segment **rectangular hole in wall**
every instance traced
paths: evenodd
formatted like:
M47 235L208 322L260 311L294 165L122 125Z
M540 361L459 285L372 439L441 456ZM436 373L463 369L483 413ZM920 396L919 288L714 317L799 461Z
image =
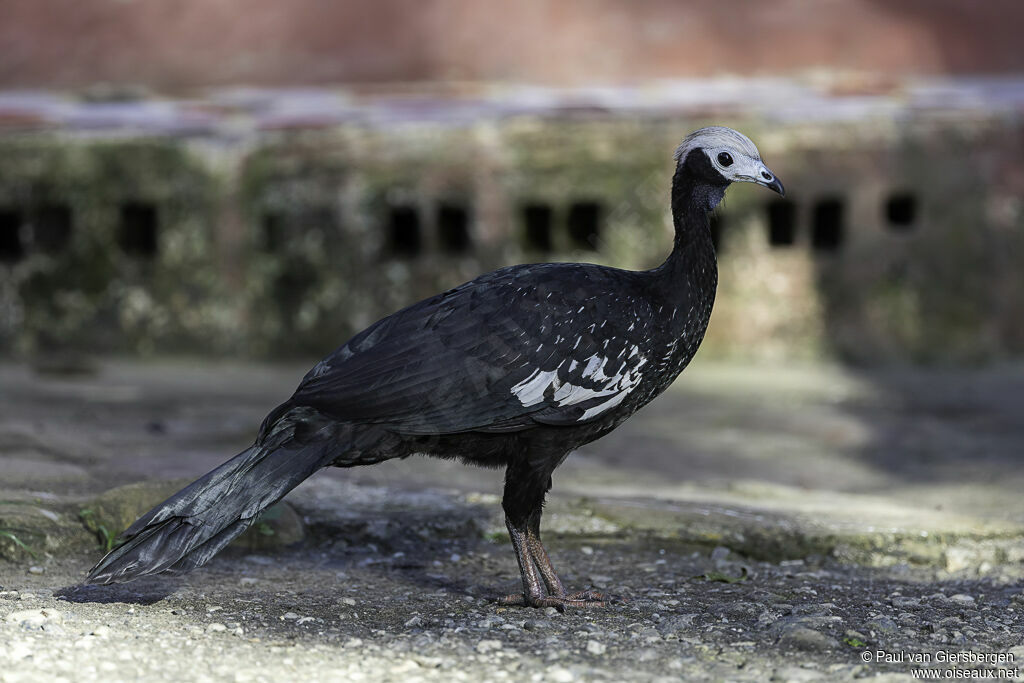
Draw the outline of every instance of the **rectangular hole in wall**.
M264 251L275 253L279 251L284 247L285 241L285 221L284 216L279 212L271 211L263 214L261 218L261 247Z
M20 260L24 255L24 246L21 233L22 223L22 213L16 210L4 208L0 208L0 261L11 262Z
M796 207L792 201L784 200L776 200L768 203L766 211L768 220L768 240L770 245L774 247L792 246L796 240Z
M33 245L48 253L58 253L66 248L70 240L72 229L72 213L70 207L66 205L43 205L36 211L33 223L32 236Z
M814 207L812 217L812 229L811 242L814 249L821 251L834 251L840 249L844 236L844 202L839 198L829 198L818 201Z
M306 208L300 215L297 227L306 232L321 232L327 244L333 244L339 236L339 221L336 209L330 206L320 205Z
M552 231L552 221L553 215L552 208L545 204L527 204L522 209L525 242L528 249L541 252L549 252L553 250Z
M437 219L438 238L441 248L447 253L463 253L469 250L471 243L469 228L469 213L465 206L447 203L438 206Z
M419 255L422 249L422 241L420 219L419 214L415 207L408 205L397 205L389 208L388 215L388 226L387 230L389 250L392 255L404 257L413 257Z
M890 195L885 202L885 215L890 229L897 231L908 231L913 229L917 216L917 198L910 192L897 192Z
M146 258L153 258L158 252L158 212L155 205L142 202L128 202L121 205L120 212L120 222L118 234L118 244L125 253L129 255Z
M575 202L570 206L567 219L567 226L570 243L575 248L593 250L597 249L600 235L600 227L601 207L598 202L591 201Z

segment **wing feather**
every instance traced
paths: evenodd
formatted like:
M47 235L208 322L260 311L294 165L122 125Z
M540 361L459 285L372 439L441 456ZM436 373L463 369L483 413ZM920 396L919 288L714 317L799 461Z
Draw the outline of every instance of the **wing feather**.
M539 424L571 424L591 419L621 402L636 385L646 359L638 352L653 317L639 296L629 297L632 272L574 264L543 264L496 271L460 287L414 305L376 323L328 356L307 375L292 398L293 403L311 406L342 419L382 424L402 434L454 433L469 431L513 431Z

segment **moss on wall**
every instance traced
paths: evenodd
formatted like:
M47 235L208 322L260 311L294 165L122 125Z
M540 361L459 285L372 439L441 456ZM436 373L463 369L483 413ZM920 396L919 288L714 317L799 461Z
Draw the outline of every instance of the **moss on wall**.
M217 180L176 141L132 140L128 141L72 142L61 138L33 137L0 141L0 205L21 214L25 258L2 267L6 305L17 310L4 317L0 338L6 346L29 352L72 344L80 347L133 352L175 347L201 336L216 349L222 330L211 329L208 322L218 308L219 280L212 245L216 238L212 208L218 193ZM51 250L42 245L40 212L60 206L70 216L67 243ZM125 234L136 226L125 225L125 206L142 207L153 218L152 245Z
M22 219L23 257L0 262L0 351L30 353L70 348L91 351L238 353L254 356L320 355L382 315L504 264L542 260L583 260L631 268L653 267L664 258L670 243L669 189L673 150L682 134L708 122L687 117L637 118L583 112L558 118L516 117L461 126L420 123L382 126L348 124L326 128L263 133L243 144L169 138L96 139L41 135L0 138L0 211L15 211ZM835 356L860 362L882 359L973 360L1024 352L1019 255L1024 247L1024 214L1005 162L1008 136L1020 148L1021 130L1000 122L984 125L953 123L778 127L745 120L720 122L742 129L760 143L765 159L786 183L795 216L796 239L791 246L772 245L767 238L766 205L774 197L755 187L734 187L720 210L720 291L703 354L765 358ZM814 247L814 206L827 197L843 203L842 241L833 251ZM914 226L900 231L887 224L880 206L896 190L913 193L919 206ZM550 210L552 250L545 252L525 237L524 211L529 204ZM593 243L574 239L566 229L573 205L596 206ZM67 244L45 244L40 229L53 215L72 217ZM455 248L443 235L443 207L454 208L470 243ZM417 239L395 248L395 210L416 223ZM151 229L153 244L126 237L125 231Z

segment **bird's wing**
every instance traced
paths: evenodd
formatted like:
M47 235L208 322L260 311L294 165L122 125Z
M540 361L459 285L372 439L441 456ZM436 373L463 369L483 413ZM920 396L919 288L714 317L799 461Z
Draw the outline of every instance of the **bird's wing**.
M292 397L293 404L308 405L344 420L378 423L403 434L438 434L471 431L513 431L538 424L572 424L590 421L622 402L638 383L647 360L642 351L652 318L641 297L629 297L629 272L574 264L548 264L500 270L391 315L359 334L312 369Z

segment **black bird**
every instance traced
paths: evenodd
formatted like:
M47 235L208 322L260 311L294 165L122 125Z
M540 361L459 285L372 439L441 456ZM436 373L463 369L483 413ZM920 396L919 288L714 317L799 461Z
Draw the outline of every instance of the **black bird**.
M604 597L594 592L566 593L540 540L542 506L555 469L571 451L608 433L667 388L694 356L708 325L717 284L717 265L707 218L731 182L753 182L784 194L782 183L764 165L752 141L726 127L707 127L690 134L677 149L671 199L675 233L673 251L662 265L649 271L630 271L584 263L549 263L506 267L410 306L373 324L315 365L289 399L266 416L254 445L148 512L123 533L120 544L89 572L87 583L113 583L162 572L182 573L200 566L254 522L256 516L320 468L362 466L421 453L506 470L503 501L506 523L522 576L524 592L503 598L501 603L544 607L601 605Z

